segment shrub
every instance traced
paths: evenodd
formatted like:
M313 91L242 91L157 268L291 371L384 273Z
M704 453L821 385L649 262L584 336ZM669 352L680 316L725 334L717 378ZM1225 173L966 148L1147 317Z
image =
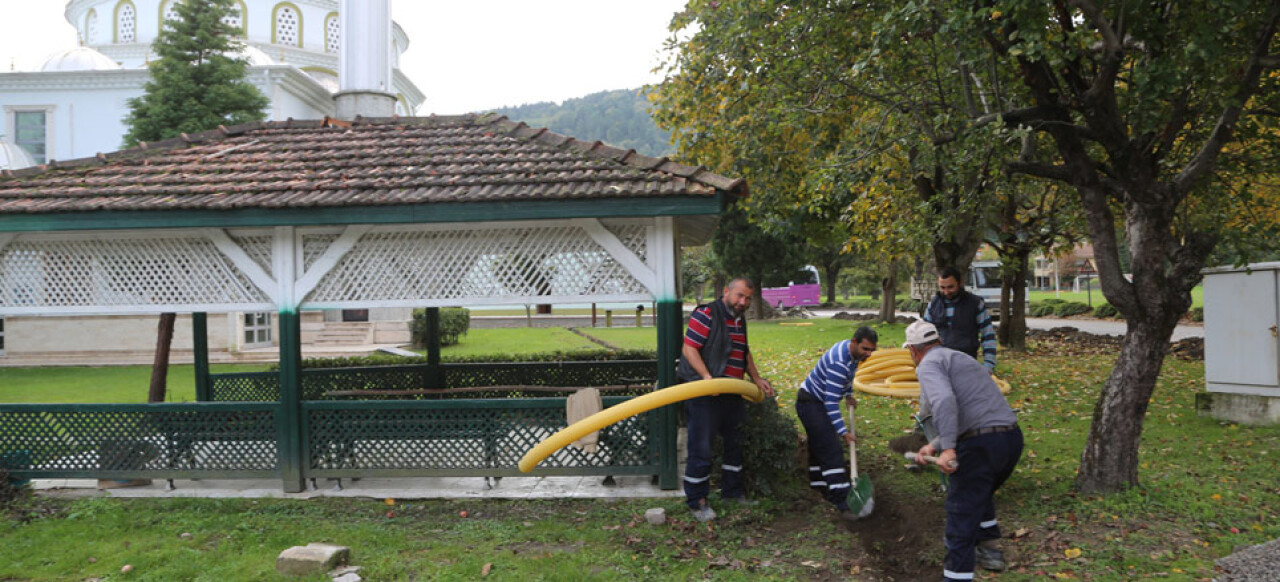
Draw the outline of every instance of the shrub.
M754 497L788 498L807 490L799 480L801 473L801 458L798 451L804 450L794 422L786 416L775 400L770 399L759 403L747 403L747 423L743 430L744 470L748 495ZM715 459L722 459L721 439L715 439L713 454ZM719 462L713 462L713 467L718 466Z
M1049 305L1055 305L1059 304L1066 303L1066 300L1059 298L1047 298L1038 303Z
M1032 303L1028 310L1028 314L1032 317L1044 317L1054 315L1054 306L1050 304L1045 304L1045 302L1035 302L1037 303Z
M469 310L465 308L440 308L440 341L442 346L456 345L469 330L470 320ZM426 309L415 309L413 313L413 320L411 324L412 343L419 348L426 345L428 329Z
M441 359L442 363L528 362L597 361L630 360L651 360L656 358L656 352L652 350L621 350L613 351L603 348L572 351L560 351L526 354L484 354L461 356L442 355ZM418 365L427 363L425 357L400 356L381 353L374 353L370 355L333 358L307 358L302 361L302 368L333 368ZM269 369L278 369L278 364L272 364Z
M851 300L848 305L850 308L865 309L879 309L879 299L874 299L867 297L859 297Z
M1091 309L1088 304L1077 302L1064 302L1053 306L1055 315L1063 317L1088 313Z
M1203 322L1204 318L1203 307L1193 307L1188 313L1188 314L1192 322Z
M898 299L896 306L898 311L909 312L919 312L922 307L922 302L918 300L909 298Z
M1108 303L1102 303L1093 309L1093 316L1100 318L1115 318L1119 311L1113 306Z

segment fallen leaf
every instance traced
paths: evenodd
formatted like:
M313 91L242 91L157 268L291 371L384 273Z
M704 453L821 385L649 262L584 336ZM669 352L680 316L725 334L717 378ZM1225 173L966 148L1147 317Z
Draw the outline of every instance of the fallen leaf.
M481 575L486 576L490 574L492 567L492 563L485 563L481 570Z
M1082 555L1082 550L1078 548L1069 548L1064 551L1065 556L1069 559L1074 559Z

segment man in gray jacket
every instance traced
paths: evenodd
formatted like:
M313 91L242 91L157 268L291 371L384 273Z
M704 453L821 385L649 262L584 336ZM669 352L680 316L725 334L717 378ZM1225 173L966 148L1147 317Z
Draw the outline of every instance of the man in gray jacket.
M999 571L1006 567L1002 553L994 544L1001 536L995 514L993 495L1012 473L1022 453L1023 437L1015 415L985 367L968 355L942 346L937 329L927 321L916 321L906 329L906 338L920 384L920 416L931 419L938 435L919 450L918 462L925 463L924 456L937 456L933 462L944 472L951 475L945 506L946 510L944 578L948 580L972 580L975 562L989 570Z

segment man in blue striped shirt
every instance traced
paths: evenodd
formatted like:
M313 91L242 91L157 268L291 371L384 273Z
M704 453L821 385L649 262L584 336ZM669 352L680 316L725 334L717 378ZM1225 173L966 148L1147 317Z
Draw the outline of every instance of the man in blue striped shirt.
M852 392L852 384L858 364L877 349L878 335L873 329L863 326L856 330L852 339L838 342L823 355L807 377L798 393L795 410L806 431L808 443L810 486L824 495L838 510L841 518L851 522L858 518L848 505L851 479L844 462L844 444L852 444L855 440L845 423L840 411L840 401L846 398L856 407Z

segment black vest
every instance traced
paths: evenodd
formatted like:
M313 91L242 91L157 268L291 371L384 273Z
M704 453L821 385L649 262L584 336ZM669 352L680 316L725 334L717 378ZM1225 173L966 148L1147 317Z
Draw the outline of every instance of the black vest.
M732 341L726 321L734 317L722 300L718 299L710 304L696 306L695 310L710 306L709 312L711 323L706 340L700 350L700 354L708 371L713 377L723 377L727 362L732 351ZM699 373L695 371L682 354L677 371L677 378L683 382L697 381L702 379ZM742 324L744 340L746 335L746 321L744 317Z
M967 354L977 359L981 343L977 321L978 313L986 307L981 298L967 291L962 291L954 303L954 315L951 319L946 316L945 298L941 292L936 293L928 308L928 318L935 326L938 332L943 346Z

